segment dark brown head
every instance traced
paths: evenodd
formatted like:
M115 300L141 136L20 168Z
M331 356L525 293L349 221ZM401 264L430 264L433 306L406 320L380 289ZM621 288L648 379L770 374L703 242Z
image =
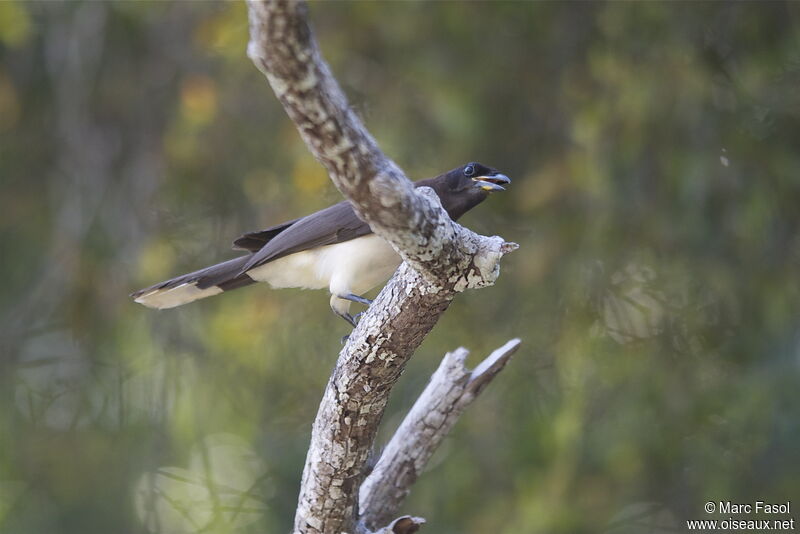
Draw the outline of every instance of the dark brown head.
M487 198L491 192L506 190L503 186L508 184L512 181L499 171L476 162L471 162L434 178L416 182L415 186L425 186L432 187L436 192L443 206L454 221Z

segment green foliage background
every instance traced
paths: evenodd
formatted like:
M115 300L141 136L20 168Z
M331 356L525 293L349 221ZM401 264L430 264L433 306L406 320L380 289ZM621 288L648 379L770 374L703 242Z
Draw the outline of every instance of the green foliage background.
M415 488L404 510L429 519L426 531L441 533L684 532L684 520L708 518L701 506L708 500L800 502L800 288L800 3L399 3L312 3L312 14L322 48L354 106L383 147L413 178L428 177L474 159L497 167L515 179L510 189L463 218L468 227L521 243L521 249L505 259L497 286L461 295L415 356L392 397L381 439L387 440L446 351L465 344L476 359L514 336L525 342L510 366L468 412ZM287 532L290 528L311 423L346 327L328 311L326 294L256 287L158 313L133 304L126 295L141 286L233 256L228 243L241 233L311 212L341 198L305 148L261 76L246 58L247 16L242 3L24 3L0 2L0 522L0 533Z

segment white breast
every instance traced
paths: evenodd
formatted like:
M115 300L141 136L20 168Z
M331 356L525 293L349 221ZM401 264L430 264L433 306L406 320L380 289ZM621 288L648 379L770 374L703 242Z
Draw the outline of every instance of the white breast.
M276 288L295 287L311 289L329 288L332 294L337 295L352 293L360 295L375 287L389 278L400 264L400 258L389 244L375 234L365 236L341 243L319 247L287 256L250 270L247 274L253 279L266 282Z

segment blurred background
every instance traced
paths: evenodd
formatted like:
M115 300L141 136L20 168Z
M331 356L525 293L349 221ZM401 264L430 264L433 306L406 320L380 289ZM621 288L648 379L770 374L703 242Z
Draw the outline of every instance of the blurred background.
M412 360L392 396L379 442L386 442L446 352L462 344L472 350L471 364L513 336L525 341L509 367L468 411L415 487L403 511L428 518L427 533L683 533L686 519L708 519L701 506L708 500L784 502L800 496L800 12L798 3L398 3L335 2L310 6L321 47L356 109L386 152L417 180L475 160L497 167L513 178L513 184L461 220L472 229L521 243L520 250L505 258L497 286L460 295ZM243 3L1 2L0 7L0 483L0 533L277 533L290 531L310 427L347 325L329 312L327 293L256 286L161 313L136 305L127 296L134 289L235 256L229 243L240 234L313 212L342 198L304 146L264 80L246 57L247 21Z

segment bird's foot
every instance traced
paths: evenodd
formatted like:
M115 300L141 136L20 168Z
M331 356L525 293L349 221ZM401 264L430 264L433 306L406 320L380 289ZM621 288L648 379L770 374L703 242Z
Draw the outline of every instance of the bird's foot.
M355 324L353 324L354 329L358 322L359 324L361 317L367 312L363 311L362 311L351 317L351 318ZM340 341L343 346L346 343L350 336L350 334L343 336Z
M355 328L365 312L360 312L353 316L346 312L337 311L332 305L332 308L335 314L341 317L345 320L354 328ZM343 295L336 295L338 298L358 303L369 306L373 301L351 293ZM341 338L341 344L344 345L349 338L349 334Z

